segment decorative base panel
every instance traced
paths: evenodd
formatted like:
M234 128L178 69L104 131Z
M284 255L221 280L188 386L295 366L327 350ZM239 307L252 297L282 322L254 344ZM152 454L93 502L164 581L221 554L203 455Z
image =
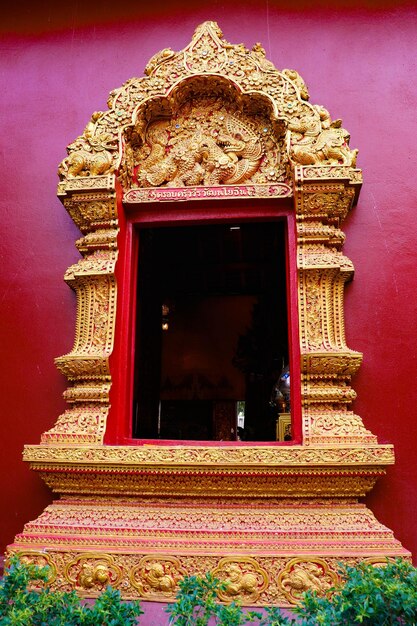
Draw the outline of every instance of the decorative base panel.
M26 525L23 532L9 548L9 552L20 552L25 559L52 567L51 587L62 589L75 588L83 596L94 597L109 584L120 590L124 597L167 602L175 597L179 580L185 575L212 573L226 582L227 587L220 597L223 602L237 599L244 605L267 605L291 606L297 602L301 593L307 589L325 590L338 580L338 564L343 561L352 565L364 559L376 563L385 562L386 557L410 557L408 553L393 536L392 532L380 524L366 507L352 500L335 499L311 500L276 499L272 500L215 499L209 501L201 499L76 498L70 497L51 503L38 519Z

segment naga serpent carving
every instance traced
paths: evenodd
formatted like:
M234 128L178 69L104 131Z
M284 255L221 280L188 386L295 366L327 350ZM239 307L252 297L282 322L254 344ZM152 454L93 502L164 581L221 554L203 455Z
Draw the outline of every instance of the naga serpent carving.
M223 128L219 131L213 130L210 134L198 129L190 136L182 138L176 143L170 142L170 121L164 120L153 121L148 127L144 139L150 148L150 153L140 165L137 178L140 187L169 185L175 187L199 185L238 184L247 181L258 169L264 154L264 147L261 138L249 127L232 115L226 115Z

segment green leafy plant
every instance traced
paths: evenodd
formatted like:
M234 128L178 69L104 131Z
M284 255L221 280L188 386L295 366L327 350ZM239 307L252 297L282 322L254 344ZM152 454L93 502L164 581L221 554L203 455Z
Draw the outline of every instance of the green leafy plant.
M5 626L131 626L137 624L137 617L143 613L139 602L123 602L118 591L108 587L92 605L83 603L74 591L70 592L52 591L47 586L49 571L48 567L39 567L35 565L21 563L18 557L14 556L6 570L5 575L0 583L0 625ZM34 585L41 588L34 589Z
M252 623L261 626L289 626L294 623L283 616L278 608L274 607L265 608L265 615L255 611L244 611L240 605L234 602L227 605L218 603L218 592L226 588L225 583L215 578L209 573L203 578L195 576L185 577L179 584L179 590L177 594L175 603L168 605L167 612L170 616L170 624L177 626L205 626L209 625L230 626L241 626Z
M417 569L408 562L400 559L386 563L384 567L376 567L368 563L361 563L355 567L344 566L340 572L344 582L333 589L323 597L319 597L316 593L308 592L304 595L302 603L294 611L299 617L301 626L344 626L358 624L365 626L412 626L417 624Z
M211 618L215 616L218 609L217 593L221 588L221 583L209 573L203 578L196 576L192 576L186 577L179 582L179 590L176 596L176 602L168 605L166 610L170 617L170 624L174 624L177 626L206 626Z
M361 563L355 567L342 566L340 572L343 583L334 587L323 597L314 592L305 593L298 607L293 609L297 619L284 616L278 607L266 607L263 613L251 611L245 613L238 604L222 605L217 602L218 592L225 588L224 583L208 575L204 578L192 576L181 581L175 604L171 604L167 610L171 617L170 624L177 626L206 626L210 624L222 626L239 626L252 623L261 626L352 626L359 623L365 626L417 626L417 570L409 562L399 559L395 561L387 561L386 566L376 567L369 563Z
M240 626L251 624L263 626L352 626L359 624L366 626L417 626L417 568L399 558L383 567L375 567L371 564L362 563L355 567L342 567L340 572L344 582L333 588L323 597L307 591L298 607L293 609L298 619L288 618L276 607L266 607L262 612L245 610L236 602L226 605L218 602L218 593L226 589L226 584L209 574L204 577L190 576L181 580L175 602L167 607L170 626ZM143 613L139 602L123 602L118 591L109 587L92 603L83 603L74 592L51 591L48 587L49 569L21 563L17 557L13 557L0 584L0 625L5 626L132 626L138 624L138 617Z

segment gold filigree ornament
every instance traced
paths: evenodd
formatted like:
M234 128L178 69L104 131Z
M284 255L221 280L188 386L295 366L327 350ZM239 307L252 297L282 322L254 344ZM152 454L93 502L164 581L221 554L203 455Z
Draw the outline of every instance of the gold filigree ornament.
M301 598L303 593L307 591L314 591L319 595L323 594L327 591L339 581L339 577L336 572L331 570L328 564L323 559L313 558L295 558L288 562L287 566L279 573L277 584L283 591L286 597L291 604L296 604Z
M225 588L218 591L219 598L224 601L238 600L248 604L255 603L263 591L268 587L269 581L269 577L267 571L260 566L255 559L244 557L229 557L221 559L217 567L212 573L214 577L218 578L225 583Z
M305 589L324 590L336 580L337 563L410 555L357 499L366 494L394 460L392 445L380 445L349 406L356 396L350 384L363 356L346 346L343 304L345 283L353 278L353 263L341 253L345 238L341 225L357 199L363 175L356 167L357 150L349 148L349 133L324 107L310 103L306 83L294 69L276 70L258 42L250 49L227 42L215 21L199 25L189 45L179 53L166 47L151 58L142 77L132 78L109 94L107 111L94 111L81 136L68 146L67 155L59 166L58 196L81 233L76 245L82 257L64 275L77 297L77 314L74 346L70 352L56 359L57 368L68 378L69 387L64 396L69 406L37 444L25 446L24 457L60 497L36 520L29 522L8 549L8 555L18 551L31 561L51 564L55 588L76 589L85 596L94 596L108 584L120 589L123 596L162 600L173 597L181 576L212 571L227 583L221 600L237 599L245 604L294 604ZM130 289L130 285L116 285L116 265L121 281L126 274L122 223L128 215L162 202L187 204L222 203L276 207L295 216L300 372L290 374L301 386L301 440L295 445L143 445L104 445L113 379L119 374L112 358L117 327L118 288Z
M180 566L180 561L176 558L168 556L164 557L160 555L150 555L141 559L138 565L131 570L130 577L130 581L133 587L138 590L140 596L145 598L149 597L166 599L175 597L178 587L178 582L186 575L186 571Z
M91 595L99 593L110 585L116 589L122 578L122 571L120 567L116 565L112 556L92 552L90 553L82 553L66 565L65 570L65 577L72 586L80 591L87 592Z

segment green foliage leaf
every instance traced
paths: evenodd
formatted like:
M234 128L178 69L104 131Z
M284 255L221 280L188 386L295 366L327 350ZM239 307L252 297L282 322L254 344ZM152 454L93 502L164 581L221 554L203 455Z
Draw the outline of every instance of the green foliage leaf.
M207 574L204 578L193 576L184 578L179 584L179 591L176 597L176 602L168 606L167 612L170 616L170 625L181 626L205 626L209 625L228 626L241 626L252 623L261 626L290 626L294 623L283 616L278 608L267 608L265 617L260 612L252 611L245 612L240 605L234 602L227 605L218 602L218 592L226 588L225 583L215 578L211 574Z
M226 588L225 583L208 574L204 577L192 576L184 578L180 583L175 603L168 605L169 625L174 626L240 626L254 624L260 626L342 626L417 626L417 570L406 560L388 561L385 567L376 567L368 563L361 563L355 567L343 566L339 570L344 583L332 588L324 597L312 592L305 593L299 606L295 610L298 620L285 617L278 607L267 607L262 611L244 611L240 605L234 602L227 605L219 602L217 594ZM74 592L51 591L48 587L49 569L21 563L17 557L13 557L0 584L0 625L5 626L132 626L138 624L138 617L143 613L139 602L123 602L119 592L109 587L91 604L83 603Z
M358 624L365 626L415 626L417 622L417 569L401 558L394 561L387 560L386 566L379 567L363 562L354 567L346 566L341 566L340 573L344 582L333 589L324 597L319 597L314 593L305 593L302 604L294 610L301 619L299 623L303 626L321 625L326 626L342 626Z
M139 602L123 602L118 591L109 588L101 594L93 605L83 604L74 591L70 592L52 591L47 587L49 568L40 568L34 565L21 563L17 556L13 556L3 578L0 582L0 625L5 626L131 626L137 624L137 617L143 613ZM32 589L35 584L39 589Z

